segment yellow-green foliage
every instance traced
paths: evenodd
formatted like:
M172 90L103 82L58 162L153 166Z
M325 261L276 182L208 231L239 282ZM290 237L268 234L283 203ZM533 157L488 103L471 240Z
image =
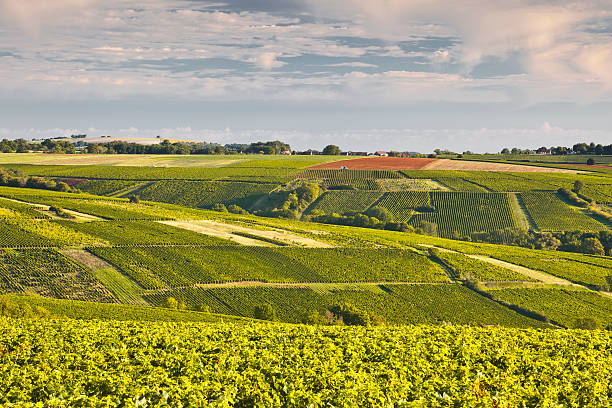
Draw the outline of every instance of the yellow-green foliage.
M388 328L291 326L265 323L246 325L227 324L14 320L0 318L0 403L4 406L120 406L293 407L324 406L347 407L475 407L564 406L601 407L610 405L610 378L612 334L605 332L460 327L416 327Z

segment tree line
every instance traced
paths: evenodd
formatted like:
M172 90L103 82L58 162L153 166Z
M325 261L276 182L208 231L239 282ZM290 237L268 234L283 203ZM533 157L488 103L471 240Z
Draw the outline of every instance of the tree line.
M66 140L46 139L40 142L30 142L24 139L9 140L4 138L0 143L0 153L16 153L39 152L71 154L76 153L79 146L83 147L84 151L91 154L204 154L265 154L272 155L292 151L289 144L279 141L257 142L249 144L228 144L224 145L204 142L172 142L165 140L158 144L147 145L120 140L99 143L79 141L75 143ZM81 139L82 134L78 137L72 139Z
M592 142L588 144L583 142L575 144L571 147L557 146L548 148L544 146L533 151L529 149L520 149L515 147L511 149L507 148L502 149L500 153L505 155L510 154L514 155L527 154L533 154L534 152L538 154L565 155L572 153L579 155L612 155L612 144L608 145L596 144Z

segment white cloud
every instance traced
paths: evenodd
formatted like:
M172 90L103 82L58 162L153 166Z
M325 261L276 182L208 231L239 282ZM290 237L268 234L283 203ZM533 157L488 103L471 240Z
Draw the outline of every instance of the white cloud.
M383 0L375 2L367 0L342 0L331 2L324 0L308 0L318 15L327 15L359 21L366 32L392 40L402 39L406 30L410 31L416 22L434 22L445 29L447 35L457 36L461 41L458 51L458 56L465 66L466 72L480 62L484 56L507 56L517 52L527 55L529 72L537 76L552 76L554 80L566 80L569 74L571 80L586 73L594 79L612 86L612 61L609 51L612 47L612 38L608 35L581 32L581 28L594 20L612 16L612 3L608 1L586 0L537 1L533 0L506 0L502 1L476 0L453 2L442 0ZM448 50L435 51L431 59L435 61L447 56Z
M344 63L329 64L326 66L333 67L346 67L365 68L376 68L379 66L378 65L360 62L348 62Z
M270 52L265 52L253 57L248 59L249 62L253 63L262 69L269 71L275 68L281 67L287 64L281 61L276 60L278 57L282 56L282 53Z
M609 35L583 30L612 15L612 5L609 1L555 2L521 0L448 2L441 0L339 0L335 1L307 0L316 16L326 17L324 21L297 24L296 17L256 12L223 13L182 0L141 0L136 9L122 0L0 0L0 22L5 30L0 38L0 51L6 50L20 57L1 57L0 94L25 99L102 99L155 98L199 100L277 100L304 101L335 100L341 103L394 103L421 101L489 102L510 101L517 105L564 101L586 103L612 100L612 39ZM486 56L508 57L519 54L527 72L521 75L500 75L494 79L471 79L470 70ZM454 37L459 44L438 49L404 50L394 42L421 39L429 36ZM383 40L379 46L351 46L329 38L335 36L369 38ZM329 68L314 73L312 66L370 68L367 74L355 72L340 76ZM39 37L23 36L23 29L31 24L41 30ZM418 61L406 68L403 60L394 63L393 58L408 58ZM23 21L17 28L12 20ZM290 57L301 57L294 63Z

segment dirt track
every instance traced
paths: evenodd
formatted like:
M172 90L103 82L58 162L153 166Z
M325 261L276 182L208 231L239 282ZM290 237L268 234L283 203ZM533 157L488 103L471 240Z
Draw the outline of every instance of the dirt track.
M254 229L241 226L208 220L196 220L194 221L159 221L161 223L185 229L234 241L244 245L263 246L277 246L266 241L234 234L235 233L245 233L264 238L280 241L290 245L294 245L315 248L324 248L333 247L330 244L294 234L284 231Z

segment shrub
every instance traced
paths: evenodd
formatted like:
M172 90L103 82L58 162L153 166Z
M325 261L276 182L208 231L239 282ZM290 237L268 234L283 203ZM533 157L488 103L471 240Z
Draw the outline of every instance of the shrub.
M179 307L179 302L173 297L169 297L166 299L167 307L173 309L178 309Z
M237 205L233 204L227 207L227 211L234 214L248 214L248 211L245 210L241 207Z
M365 213L369 216L377 219L382 222L389 222L393 221L393 216L390 211L386 208L378 206L376 206L371 208Z
M381 325L385 322L382 317L376 315L371 312L362 311L354 306L345 303L343 304L333 306L328 310L346 325L353 326L362 326Z
M262 304L264 305L259 305L255 307L254 312L254 316L256 319L272 321L276 320L276 312L273 307L269 304Z
M601 323L596 319L592 317L585 317L576 319L574 324L574 328L578 329L591 330L595 330L601 327Z
M588 165L594 165L595 163L594 159L593 158L589 158L586 163Z
M57 216L68 219L74 219L77 217L75 217L71 214L67 212L62 208L61 207L51 206L49 209L49 211L54 212Z
M129 202L132 203L136 204L140 203L140 196L134 194L129 196Z
M224 212L228 212L228 210L224 204L216 203L218 204L214 204L211 208L213 211Z
M580 180L576 180L574 183L572 191L576 193L579 193L583 187L584 185L582 181Z
M432 213L430 212L435 212L435 207L434 207L431 205L427 204L427 205L420 206L415 208L416 211L421 212L427 212Z
M63 182L58 182L56 185L55 190L62 192L67 192L71 191L71 188L67 183Z
M583 238L581 245L581 252L583 253L595 255L605 255L605 250L599 239L593 237Z

